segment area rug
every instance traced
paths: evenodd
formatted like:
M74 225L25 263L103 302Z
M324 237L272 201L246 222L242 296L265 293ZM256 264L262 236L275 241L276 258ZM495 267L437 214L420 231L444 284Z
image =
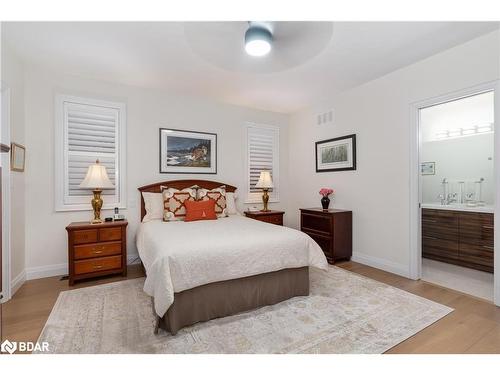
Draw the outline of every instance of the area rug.
M311 282L310 295L305 297L296 297L284 302L233 316L196 324L180 330L175 337L164 331L157 335L153 333L154 321L150 297L143 292L144 279L135 279L69 291L61 293L39 338L39 342L48 342L50 353L382 353L450 313L453 309L429 300L336 267L331 266L328 271L312 269L310 273Z

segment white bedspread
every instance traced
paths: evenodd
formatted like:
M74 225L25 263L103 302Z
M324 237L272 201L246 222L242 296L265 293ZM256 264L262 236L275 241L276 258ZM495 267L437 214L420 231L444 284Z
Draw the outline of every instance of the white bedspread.
M148 295L153 296L156 313L160 316L164 315L174 300L174 292L178 292L208 283L250 276L290 268L312 266L323 269L327 269L327 261L320 247L308 236L300 231L239 216L232 216L211 221L179 222L152 221L140 224L136 239L138 251L147 273L144 290Z

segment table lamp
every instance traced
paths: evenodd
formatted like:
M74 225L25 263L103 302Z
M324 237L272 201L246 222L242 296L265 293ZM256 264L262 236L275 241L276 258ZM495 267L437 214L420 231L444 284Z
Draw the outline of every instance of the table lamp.
M100 217L100 214L103 203L101 196L102 189L111 189L115 187L109 178L105 166L101 164L97 158L96 163L89 166L87 173L85 178L79 186L84 189L93 189L93 198L91 201L94 213L94 218L91 222L91 224L99 224L103 222Z
M259 179L256 185L255 184L256 188L260 188L263 189L263 196L262 198L263 202L263 206L264 206L262 211L265 212L269 211L268 207L268 203L269 199L268 191L274 187L270 172L268 171L261 171Z

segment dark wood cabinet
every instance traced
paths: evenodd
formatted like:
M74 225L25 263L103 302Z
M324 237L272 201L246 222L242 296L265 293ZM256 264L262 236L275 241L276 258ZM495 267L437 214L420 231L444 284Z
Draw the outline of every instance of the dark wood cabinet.
M422 209L422 257L489 272L493 272L493 259L494 215L490 213L468 212L433 209Z
M264 222L270 223L283 226L283 216L285 212L281 211L275 211L271 210L269 211L245 211L245 216L250 218Z
M335 261L342 259L350 259L352 255L352 211L332 209L324 210L320 208L309 208L307 209L300 209L301 213L301 223L300 221L301 230L315 240L322 249L329 263L333 265Z
M103 275L120 274L126 276L127 269L126 234L127 221L112 222L99 224L90 224L87 222L78 222L72 223L66 227L68 234L69 281L69 285L73 285L76 280L81 280Z

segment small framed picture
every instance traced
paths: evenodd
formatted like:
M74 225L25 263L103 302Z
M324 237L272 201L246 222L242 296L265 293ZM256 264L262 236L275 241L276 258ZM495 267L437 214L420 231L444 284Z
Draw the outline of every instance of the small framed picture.
M201 174L217 174L217 134L173 129L160 128L160 173L178 173Z
M25 146L15 143L11 143L11 170L13 171L24 172L25 166Z
M350 135L322 141L316 142L316 172L326 172L339 171L356 170L356 134Z
M435 162L422 162L421 165L421 175L435 175Z

